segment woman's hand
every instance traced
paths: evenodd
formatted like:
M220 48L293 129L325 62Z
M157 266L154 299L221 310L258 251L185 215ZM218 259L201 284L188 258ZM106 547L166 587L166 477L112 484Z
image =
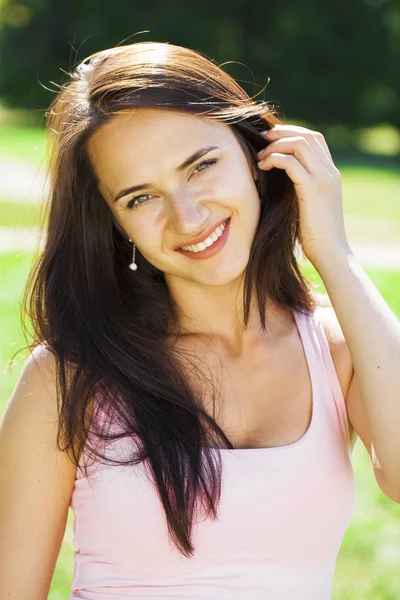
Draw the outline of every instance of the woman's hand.
M300 240L305 255L315 268L325 255L342 248L349 249L349 244L345 232L342 201L342 181L340 171L335 167L323 134L302 127L291 125L276 125L270 130L262 134L271 143L258 154L260 160L258 168L267 170L274 168L285 169L294 184L299 203L300 227Z

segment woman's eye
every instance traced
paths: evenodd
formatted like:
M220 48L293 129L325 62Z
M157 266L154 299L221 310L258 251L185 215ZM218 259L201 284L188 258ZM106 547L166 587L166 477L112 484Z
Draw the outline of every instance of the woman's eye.
M141 198L145 198L143 197L149 196L149 194L145 194L143 195L137 196L131 200L127 203L126 208L130 209L133 208L134 205L140 204L143 202L136 202Z
M211 166L216 163L217 163L217 159L211 159L203 161L193 170L197 173L201 173L206 170ZM131 209L134 207L147 201L147 200L142 201L138 202L141 198L145 198L151 195L149 194L142 194L144 195L137 196L135 197L127 203L126 207L127 209ZM204 165L207 167L204 169L199 170L201 171L195 171L198 169L203 166Z
M217 159L210 159L208 160L202 161L195 169L195 170L204 165L206 165L206 169L201 169L201 171L197 171L197 173L204 172L202 171L207 170L208 166L210 166L216 163L217 161Z

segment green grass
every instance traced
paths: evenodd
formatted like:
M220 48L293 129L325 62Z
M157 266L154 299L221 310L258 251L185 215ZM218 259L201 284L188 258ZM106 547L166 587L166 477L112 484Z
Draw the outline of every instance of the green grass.
M399 200L400 180L400 169L371 166L357 166L349 164L340 164L339 160L337 165L342 175L343 191L343 208L345 220L345 227L350 241L357 242L392 244L400 244L400 204Z
M29 204L17 202L0 202L0 227L8 227L12 228L19 227L30 227L34 226L38 227L43 225L40 212L40 207L35 204Z
M332 600L398 600L400 585L399 565L400 561L400 506L387 498L377 486L368 454L362 443L358 440L353 452L353 464L356 475L357 495L355 511L339 552L334 579ZM23 365L25 353L18 354L13 370L6 372L9 359L14 351L24 345L19 320L19 304L21 291L29 272L32 256L26 252L16 255L0 253L0 276L2 283L0 294L0 325L2 333L2 342L0 346L0 400L0 414L4 410ZM66 531L52 581L49 600L65 600L70 592L69 586L73 576L74 563L73 528L73 511L69 509ZM366 272L394 311L400 314L400 298L398 292L400 272L365 268ZM304 273L318 285L318 291L325 291L315 270L308 263L303 266Z
M400 205L399 198L400 174L399 169L377 168L347 165L342 165L339 169L342 175L343 187L343 206L347 215L360 216L364 218L379 219L387 219L400 221Z
M6 154L11 157L27 160L31 162L41 162L45 156L46 150L46 143L44 130L37 127L25 127L3 126L0 129L0 146L2 154Z

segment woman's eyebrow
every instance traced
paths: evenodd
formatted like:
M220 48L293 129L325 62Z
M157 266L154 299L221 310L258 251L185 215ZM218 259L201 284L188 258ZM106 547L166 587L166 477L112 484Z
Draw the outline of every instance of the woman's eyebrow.
M197 160L207 153L218 148L218 146L210 146L198 150L186 159L182 164L177 167L177 172L181 172ZM150 187L154 184L148 183L144 183L139 185L129 187L121 190L116 196L113 201L113 203L117 202L120 199L128 194L132 193L141 189Z

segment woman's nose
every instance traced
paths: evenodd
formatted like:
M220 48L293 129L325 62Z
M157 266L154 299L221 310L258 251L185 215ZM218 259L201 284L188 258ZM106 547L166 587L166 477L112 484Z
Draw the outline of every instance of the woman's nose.
M206 223L208 218L208 211L204 204L198 202L192 197L180 194L182 195L176 195L170 199L169 208L169 218L172 229L181 234L185 233L189 234L193 232L201 231L202 225Z

